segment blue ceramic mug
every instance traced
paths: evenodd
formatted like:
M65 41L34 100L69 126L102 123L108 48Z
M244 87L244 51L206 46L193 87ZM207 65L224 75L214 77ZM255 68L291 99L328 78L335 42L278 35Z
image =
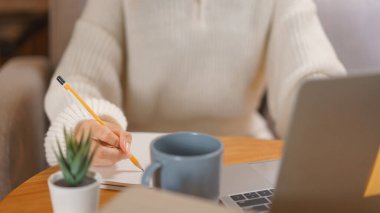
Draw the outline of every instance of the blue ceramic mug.
M218 199L219 195L219 189L221 165L222 161L223 145L217 138L204 134L192 132L179 132L159 137L153 141L150 147L152 164L145 171L142 178L142 185L149 186L150 180L153 176L153 186L167 190L183 193L214 200Z

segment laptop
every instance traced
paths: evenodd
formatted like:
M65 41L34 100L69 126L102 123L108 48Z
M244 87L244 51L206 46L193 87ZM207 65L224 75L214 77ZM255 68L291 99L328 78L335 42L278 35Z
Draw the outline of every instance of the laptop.
M227 166L223 168L220 200L225 206L246 211L264 212L268 211L277 212L380 212L380 185L378 184L376 190L369 188L370 183L380 179L380 75L370 75L333 79L308 81L300 89L285 140L284 152L281 161L273 161ZM372 193L367 194L370 189Z

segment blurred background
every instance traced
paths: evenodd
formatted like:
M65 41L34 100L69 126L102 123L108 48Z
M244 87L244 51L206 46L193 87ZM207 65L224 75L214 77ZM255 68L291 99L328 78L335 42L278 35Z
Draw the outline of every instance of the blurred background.
M14 188L38 172L48 167L45 160L43 144L44 137L48 124L43 107L43 100L50 77L60 59L70 37L74 23L85 4L86 0L0 0L0 200ZM380 0L315 0L321 22L339 57L347 69L350 75L367 73L380 72Z
M30 55L35 54L48 56L48 0L0 0L0 66L4 64L4 62L14 56L21 55Z

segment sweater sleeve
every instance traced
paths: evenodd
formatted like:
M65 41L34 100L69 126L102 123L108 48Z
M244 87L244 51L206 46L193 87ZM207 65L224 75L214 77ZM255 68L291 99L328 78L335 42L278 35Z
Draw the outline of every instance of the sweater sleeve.
M60 141L63 148L63 127L69 130L73 130L78 122L82 120L91 118L59 84L56 80L57 75L62 75L65 80L71 85L98 115L107 115L113 117L125 130L127 126L126 119L121 110L123 97L121 81L124 55L123 48L124 44L123 23L123 9L121 0L89 0L81 16L77 21L74 29L72 37L60 63L55 72L52 79L45 98L45 109L51 124L49 129L45 138L45 149L47 160L50 165L56 164L52 149L57 145L56 140Z
M290 115L298 90L304 81L308 79L323 78L345 75L345 69L338 59L331 45L326 36L318 19L315 6L312 0L278 0L275 5L268 46L267 59L267 63L266 67L267 71L268 97L269 110L276 124L276 131L281 137L285 136L289 121Z

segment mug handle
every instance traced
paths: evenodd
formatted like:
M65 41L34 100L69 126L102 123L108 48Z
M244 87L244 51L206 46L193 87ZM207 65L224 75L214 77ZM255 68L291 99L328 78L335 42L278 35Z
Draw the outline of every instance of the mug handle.
M150 180L156 170L162 167L162 164L157 162L153 162L152 164L148 166L148 167L143 174L142 179L142 185L146 186L144 187L149 187Z

